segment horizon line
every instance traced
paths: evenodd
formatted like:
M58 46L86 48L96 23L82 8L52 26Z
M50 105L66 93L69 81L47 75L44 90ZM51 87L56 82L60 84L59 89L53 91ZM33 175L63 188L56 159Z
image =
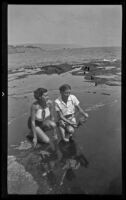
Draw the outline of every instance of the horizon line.
M75 47L76 46L79 46L75 48L90 48L97 47L95 48L100 47L123 47L120 45L107 46L101 45L103 46L83 46L79 44L74 44L70 43L72 44L62 43L18 43L14 44L8 44L8 46L17 46L21 45L19 46L24 45L65 45L70 46L68 45L73 46Z

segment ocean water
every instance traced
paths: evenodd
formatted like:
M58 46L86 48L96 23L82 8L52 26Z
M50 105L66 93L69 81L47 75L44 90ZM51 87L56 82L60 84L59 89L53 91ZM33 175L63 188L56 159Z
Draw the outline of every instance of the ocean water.
M31 65L35 67L36 67L37 64L43 65L53 64L68 63L75 63L88 62L94 60L102 60L107 59L105 60L119 59L120 61L121 57L121 48L119 47L94 47L92 48L84 48L64 49L53 50L43 51L36 51L30 52L32 51L27 51L26 53L22 53L8 54L8 69L17 69L21 67L22 66L27 66Z

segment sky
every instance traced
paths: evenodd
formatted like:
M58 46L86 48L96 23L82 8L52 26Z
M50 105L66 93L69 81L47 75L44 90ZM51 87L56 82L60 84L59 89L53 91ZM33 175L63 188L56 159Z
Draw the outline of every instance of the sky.
M17 5L8 5L8 44L17 44L34 43L41 44L39 43L56 44L73 44L80 45L85 47L106 46L121 46L122 32L122 5L21 5Z

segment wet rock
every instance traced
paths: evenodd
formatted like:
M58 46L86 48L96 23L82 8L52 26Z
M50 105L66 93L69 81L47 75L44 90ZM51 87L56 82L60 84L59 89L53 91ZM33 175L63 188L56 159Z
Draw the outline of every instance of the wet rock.
M105 95L111 95L111 94L103 92L100 94Z
M16 161L14 160L17 158L13 157L9 157L8 160L8 193L11 194L36 194L38 189L38 185L33 178L31 174L26 171L23 165L20 164Z
M48 74L54 74L52 73L60 74L68 71L72 69L72 65L70 65L66 63L65 64L55 65L50 65L42 67L42 71L43 69L45 73Z
M26 150L32 148L32 147L31 143L26 140L24 141L22 141L19 146L14 149L22 150Z
M18 76L14 79L20 79L25 78L29 75L25 74L24 74L19 76Z
M40 155L39 150L36 149L36 150L29 152L31 150L29 150L25 151L21 157L18 154L18 159L17 157L18 162L24 166L27 172L28 172L33 176L35 181L37 182L38 186L37 194L48 194L50 193L50 189L49 185L47 181L47 178L43 176L44 173L49 171L49 167L47 162L44 162L44 158L43 160ZM28 151L28 153L26 152Z

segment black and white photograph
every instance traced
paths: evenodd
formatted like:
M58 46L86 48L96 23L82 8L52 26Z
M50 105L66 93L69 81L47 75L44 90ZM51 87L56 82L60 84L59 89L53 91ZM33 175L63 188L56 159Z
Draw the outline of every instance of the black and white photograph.
M7 67L8 97L7 101L8 105L8 110L7 157L7 194L29 195L72 194L97 195L122 195L122 154L121 97L122 51L122 5L58 5L7 4Z

